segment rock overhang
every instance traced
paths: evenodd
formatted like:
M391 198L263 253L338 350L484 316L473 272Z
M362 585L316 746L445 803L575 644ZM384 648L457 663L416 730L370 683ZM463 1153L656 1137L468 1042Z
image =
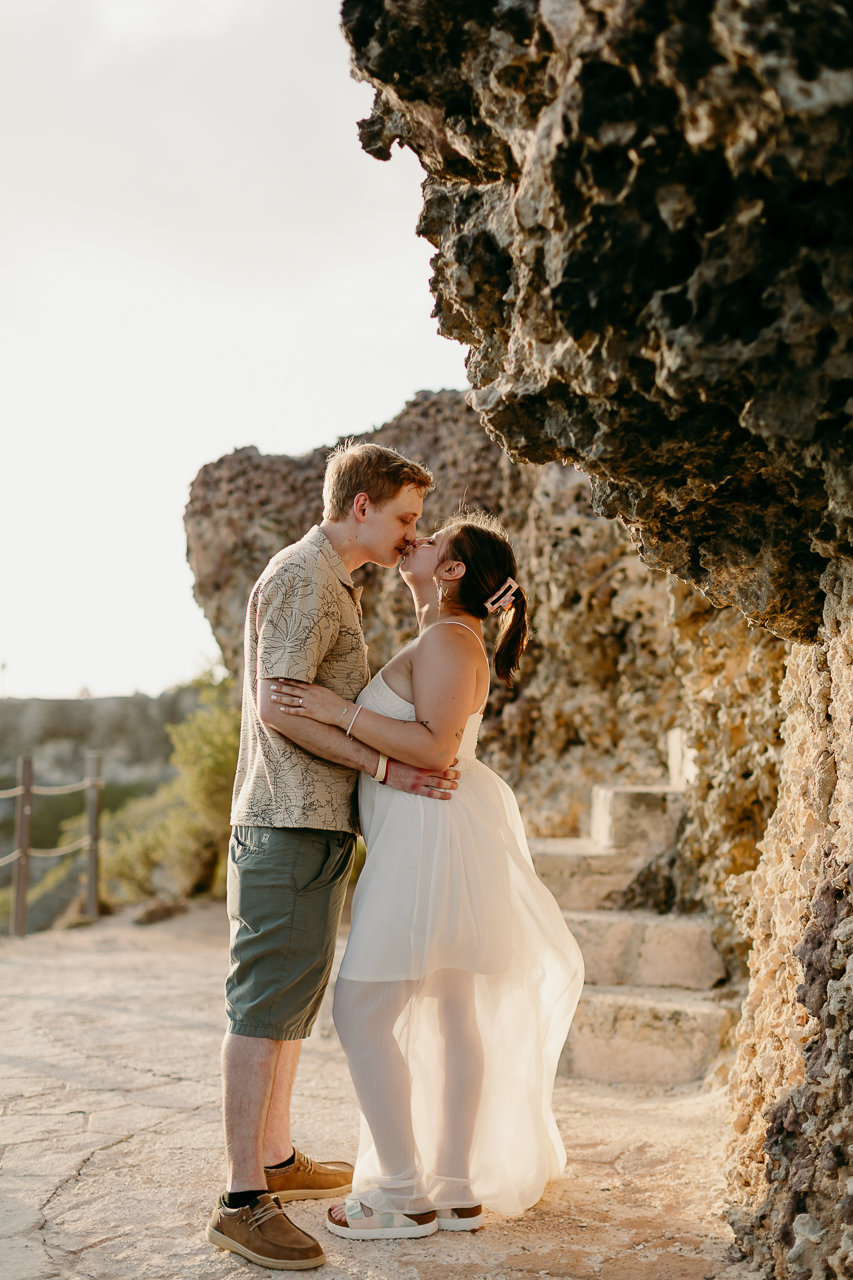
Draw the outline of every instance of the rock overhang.
M849 559L853 494L853 255L850 126L853 115L853 24L846 10L826 1L797 5L754 0L682 4L632 0L458 0L346 0L341 11L356 74L378 90L372 116L359 129L368 152L387 160L394 141L414 149L427 173L419 232L435 246L433 289L440 332L470 345L471 399L488 433L515 459L538 463L565 458L590 475L597 511L625 521L644 560L698 586L716 604L734 604L751 620L786 638L813 643L821 626L828 561Z

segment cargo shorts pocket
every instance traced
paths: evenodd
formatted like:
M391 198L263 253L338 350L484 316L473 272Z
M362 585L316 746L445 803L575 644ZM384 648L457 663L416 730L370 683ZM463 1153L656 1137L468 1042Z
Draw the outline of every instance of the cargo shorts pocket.
M294 888L300 896L318 893L331 887L344 876L348 875L353 855L354 840L350 837L342 839L334 832L311 832L303 834L294 861Z

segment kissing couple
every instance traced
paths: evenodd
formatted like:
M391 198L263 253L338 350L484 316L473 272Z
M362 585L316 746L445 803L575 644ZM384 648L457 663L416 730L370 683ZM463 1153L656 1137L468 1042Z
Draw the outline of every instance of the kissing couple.
M433 536L417 538L417 523L434 480L426 468L374 443L339 445L325 468L323 522L273 557L253 588L246 613L241 742L235 784L227 878L230 950L222 1063L228 1184L206 1228L209 1242L271 1269L309 1269L326 1261L321 1244L287 1217L283 1203L344 1196L325 1216L328 1231L353 1240L419 1238L439 1230L474 1231L483 1225L483 1208L516 1216L539 1200L547 1183L562 1174L566 1158L550 1105L557 1066L582 987L583 959L552 895L536 877L514 793L474 755L491 679L481 622L494 612L501 616L492 662L497 677L510 684L528 637L527 603L508 536L497 521L479 512L456 513ZM310 1033L326 989L359 829L366 844L366 862L355 892L351 931L335 989L333 1019L348 1061L362 1117L357 1164L317 1162L291 1146L290 1100L301 1044ZM355 570L369 562L392 568L396 563L413 599L419 634L370 680Z

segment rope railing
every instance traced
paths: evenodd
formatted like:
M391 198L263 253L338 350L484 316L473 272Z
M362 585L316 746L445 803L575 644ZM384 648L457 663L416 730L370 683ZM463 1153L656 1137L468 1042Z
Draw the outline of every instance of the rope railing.
M31 757L20 757L18 764L18 786L0 792L0 799L16 798L15 850L0 859L0 866L13 863L13 897L10 918L10 935L25 936L27 929L27 893L29 882L29 857L54 857L88 849L87 915L94 919L98 914L98 874L100 811L100 792L105 782L100 775L101 758L99 753L89 752L87 756L87 774L81 783L52 786L34 785ZM80 791L87 791L87 834L74 842L51 849L37 849L30 846L33 797L71 794Z
M93 786L103 788L105 781L101 778L87 778L80 783L51 786L42 786L32 785L31 792L35 795L45 796L71 794L76 791L85 790Z
M104 778L87 778L78 783L51 786L35 785L30 786L30 793L34 795L46 796L71 794L78 791L85 790L91 786L104 787ZM21 785L10 789L0 790L0 800L15 798L23 793L24 789Z
M84 848L88 848L91 841L87 834L72 843L51 849L39 849L31 847L28 851L28 856L35 857L54 857L78 851ZM0 859L0 866L8 864L18 859L23 851L19 848Z

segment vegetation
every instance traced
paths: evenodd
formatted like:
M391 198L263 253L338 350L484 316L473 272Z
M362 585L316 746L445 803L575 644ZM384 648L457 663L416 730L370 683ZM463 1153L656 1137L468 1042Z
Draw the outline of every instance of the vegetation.
M55 848L62 842L68 843L68 838L63 836L64 825L72 818L78 817L84 813L86 801L85 792L80 791L67 795L37 797L34 804L31 825L31 843L34 848ZM120 808L130 800L153 791L152 784L144 782L128 783L108 782L101 792L102 813L110 813ZM0 820L0 836L11 845L14 835L14 804L8 801L6 816ZM0 790L11 789L17 785L17 778L13 775L0 776Z
M233 702L231 678L216 681L207 676L198 682L201 706L181 723L166 727L174 748L171 760L177 775L150 794L134 798L116 811L105 814L102 821L102 883L109 898L134 901L156 894L175 898L207 892L223 893L225 860L230 832L229 822L232 786L239 748L240 712ZM70 841L83 832L84 818L74 818L62 824L63 841Z
M232 788L239 748L240 712L233 702L233 681L204 678L198 681L201 706L180 724L166 727L173 745L171 761L177 773L172 779L144 795L141 788L109 784L104 788L101 827L101 892L112 902L138 901L151 896L178 898L205 893L224 895ZM33 845L49 848L70 843L86 832L81 796L55 797L66 806L47 806L52 797L41 798L34 814ZM52 888L67 872L72 854L44 877L45 884L32 887L32 899ZM353 875L356 880L364 861L364 845L359 839ZM0 910L8 908L9 890L0 891Z
M87 797L82 791L60 796L39 796L35 798L31 823L31 844L33 848L49 849L73 842L86 832L85 806ZM51 895L65 880L72 866L83 866L85 854L67 854L56 862L48 859L45 871L42 858L33 860L30 865L30 882L27 899L30 911L46 896ZM101 791L102 829L109 826L115 812L142 796L149 796L153 785L145 782L129 783L108 782ZM7 933L12 900L11 878L12 868L7 866L4 886L0 891L0 936ZM14 803L7 803L5 817L0 820L0 837L11 852L14 843L15 814ZM8 775L0 777L0 790L16 787L17 777Z

